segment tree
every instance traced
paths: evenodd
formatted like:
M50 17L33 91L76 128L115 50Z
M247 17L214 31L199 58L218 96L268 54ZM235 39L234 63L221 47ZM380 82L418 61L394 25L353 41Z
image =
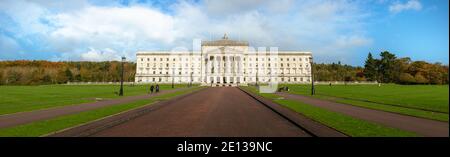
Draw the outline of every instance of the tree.
M428 80L423 76L419 73L417 73L414 78L416 82L416 83L420 84L424 84L428 83Z
M35 69L37 70L33 70L31 73L30 80L28 81L29 83L27 84L40 84L42 83L41 79L42 75L41 77L42 74L40 69Z
M387 83L393 82L395 77L394 72L396 56L393 54L387 51L385 51L380 54L380 56L381 56L379 72L380 72L382 76L381 81Z
M78 81L81 81L81 76L82 75L78 74L76 76L75 74L74 81L80 82Z
M56 75L56 83L60 84L63 83L67 83L68 79L64 70L60 69L60 71L59 69Z
M377 60L373 58L372 54L369 52L368 56L365 62L364 71L364 75L369 81L373 81L377 80L378 72L378 67Z
M8 70L6 82L8 84L14 84L18 83L21 79L22 78L22 74L14 70L10 70L9 72Z
M401 73L399 77L399 82L403 84L412 84L416 83L415 79L411 74L407 73Z
M418 73L426 73L427 71L426 67L428 63L427 63L423 61L415 61L413 62L412 62L408 69L408 70L412 75L416 75Z
M41 81L42 79L42 83L46 84L50 84L51 83L51 79L50 75L46 74L42 77Z
M0 85L3 85L4 83L4 82L3 79L4 81L3 75L3 71L0 71Z
M409 57L404 57L406 58L400 58L395 60L394 63L393 71L392 72L393 78L392 82L400 83L400 76L401 74L406 72L407 73L410 66L411 60Z
M428 71L427 69L428 73L428 79L430 84L442 84L444 82L442 76L441 78L441 74L440 67L443 66L439 63L434 63L436 64L430 64Z
M73 81L74 80L73 75L70 69L68 68L66 68L65 73L66 76L68 81Z

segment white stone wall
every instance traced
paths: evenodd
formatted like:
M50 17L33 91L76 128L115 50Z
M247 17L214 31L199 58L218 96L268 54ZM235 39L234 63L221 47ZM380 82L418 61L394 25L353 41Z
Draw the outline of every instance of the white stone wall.
M307 52L281 51L278 51L278 55L265 55L247 54L244 60L244 69L245 81L248 83L256 83L256 79L258 78L258 82L266 83L268 82L291 83L305 83L310 82L311 71L310 67L309 58L311 57L311 53Z
M192 80L193 83L200 83L205 84L230 82L243 84L250 83L256 83L257 79L259 83L275 82L282 83L306 83L310 82L311 76L311 72L309 60L312 54L308 52L286 51L279 51L277 55L258 55L254 53L248 53L248 47L242 46L229 46L222 50L218 47L210 46L206 46L202 48L202 53L198 52L191 53L187 52L151 51L137 53L137 59L136 82L155 83L183 83L188 83ZM212 66L215 69L212 71Z
M200 61L200 55L194 54L190 54L187 52L181 52L154 51L150 52L137 52L137 66L135 82L156 83L172 83L172 81L175 83L187 83L191 82L191 78L193 83L200 83L200 70L201 66Z

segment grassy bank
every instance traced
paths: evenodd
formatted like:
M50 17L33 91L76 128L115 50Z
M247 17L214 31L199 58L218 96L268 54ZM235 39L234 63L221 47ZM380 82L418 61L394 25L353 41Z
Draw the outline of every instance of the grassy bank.
M449 108L448 85L405 85L385 84L381 86L371 85L322 85L316 86L316 94L314 97L357 106L380 110L408 115L424 118L442 121L449 121L448 110ZM290 93L310 96L310 85L287 85L290 89Z
M416 134L406 131L381 125L376 123L370 122L339 113L334 112L318 107L300 102L291 100L281 99L276 94L258 93L256 88L250 87L243 87L245 89L258 94L288 108L289 108L314 120L337 130L346 134L350 136L357 137L380 137L385 136L392 137L417 136Z
M195 87L188 89L153 97L149 99L140 100L129 103L107 107L102 108L64 116L59 117L52 119L30 123L13 127L0 129L0 136L27 137L40 136L78 125L85 123L108 116L129 110L146 105L154 104L159 101L167 100L175 97L181 95L186 94L200 89L203 87Z
M112 99L120 97L116 93L120 90L120 85L43 85L39 86L0 86L0 91L2 91L0 95L0 115L18 112L29 111L48 108L69 105L92 102L99 98L104 99ZM128 96L146 94L149 90L149 85L136 85L134 86L124 85L124 96ZM172 89L170 85L160 85L161 90L165 90ZM176 85L175 88L186 87L186 85Z

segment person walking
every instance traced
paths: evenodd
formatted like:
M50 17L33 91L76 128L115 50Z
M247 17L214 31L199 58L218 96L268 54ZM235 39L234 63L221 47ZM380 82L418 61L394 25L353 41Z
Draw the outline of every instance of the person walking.
M159 85L157 83L156 88L156 93L160 92L159 91Z
M152 86L151 84L150 91L151 93L149 94L153 94L154 88L153 84Z

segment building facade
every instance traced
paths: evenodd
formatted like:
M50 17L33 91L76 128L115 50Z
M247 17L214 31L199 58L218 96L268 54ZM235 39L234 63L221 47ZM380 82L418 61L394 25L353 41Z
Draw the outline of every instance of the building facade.
M309 83L311 80L311 66L312 52L290 51L279 51L275 48L254 50L249 46L248 42L231 40L225 35L222 39L213 41L201 41L201 51L143 51L137 52L137 62L135 80L138 83L191 83L212 86L233 86L253 84L282 83Z

